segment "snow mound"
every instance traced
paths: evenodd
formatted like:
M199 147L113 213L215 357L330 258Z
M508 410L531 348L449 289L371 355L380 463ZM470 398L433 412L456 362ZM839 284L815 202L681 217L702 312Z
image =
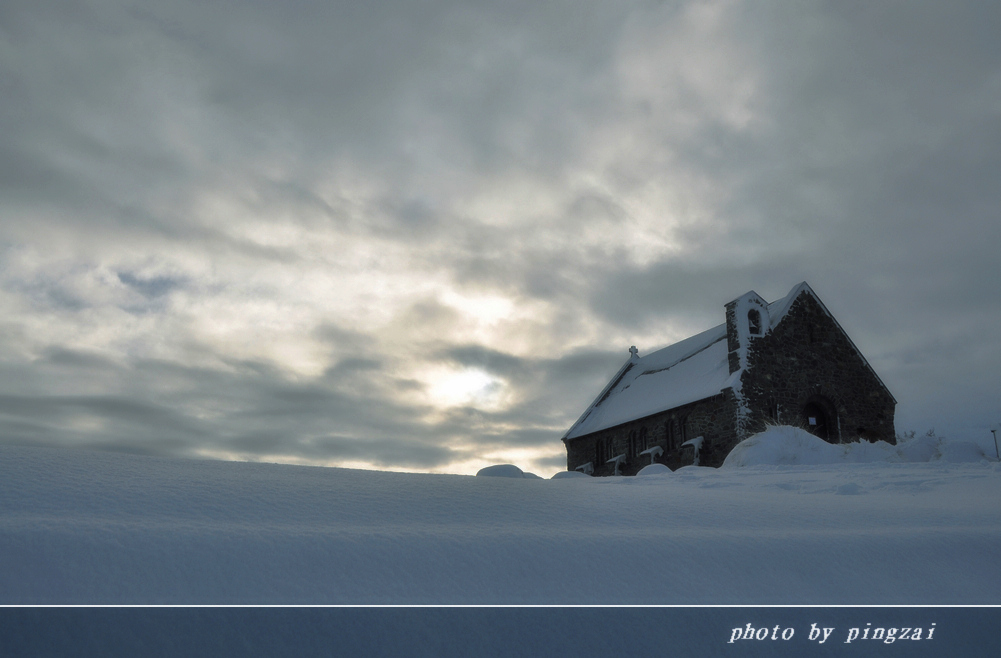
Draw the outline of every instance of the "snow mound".
M656 463L643 467L637 474L637 476L650 476L670 474L673 472L666 466L667 465Z
M477 478L483 476L490 477L525 478L525 473L518 467L512 464L502 464L489 466L479 470L476 474Z
M840 447L826 442L804 430L788 426L772 427L741 442L731 451L722 464L723 468L758 465L773 465L830 464L842 461L843 451Z
M925 437L914 438L898 444L897 451L904 462L927 462L939 459L941 456L939 449L940 440L936 437L923 436Z
M592 477L580 471L561 471L554 474L550 479L560 479L583 478L590 478Z
M943 442L940 448L941 456L941 460L945 462L956 463L976 462L990 459L977 444L969 441L950 441L948 442Z
M802 429L789 426L775 426L753 436L738 444L725 459L722 468L762 465L813 465L851 463L904 462L908 463L938 461L953 463L981 462L988 459L982 449L972 442L949 440L934 436L917 438L894 446L884 441L869 442L864 441L842 444L831 444Z

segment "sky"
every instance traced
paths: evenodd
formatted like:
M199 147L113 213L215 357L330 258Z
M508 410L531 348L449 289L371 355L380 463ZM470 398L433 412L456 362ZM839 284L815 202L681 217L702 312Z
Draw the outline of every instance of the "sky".
M981 440L1001 418L1001 184L1001 5L995 2L551 1L547 2L119 1L56 3L10 0L0 12L0 443L64 445L146 454L469 474L488 464L511 462L542 475L566 468L561 437L637 345L641 355L723 322L723 304L752 289L772 302L806 279L897 398L896 430Z

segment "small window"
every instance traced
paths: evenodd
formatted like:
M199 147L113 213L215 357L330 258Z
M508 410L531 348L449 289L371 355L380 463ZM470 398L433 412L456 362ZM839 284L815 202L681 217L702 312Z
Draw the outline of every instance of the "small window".
M749 333L752 335L761 335L761 313L756 309L752 309L748 311L748 319Z

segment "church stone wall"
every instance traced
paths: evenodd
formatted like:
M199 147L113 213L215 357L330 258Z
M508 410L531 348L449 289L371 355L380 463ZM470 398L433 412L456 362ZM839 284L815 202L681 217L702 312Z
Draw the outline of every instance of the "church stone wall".
M763 336L750 338L748 348L748 369L744 374L742 391L751 413L747 425L749 433L762 430L767 424L805 425L804 407L812 401L830 410L831 435L828 440L835 442L850 442L860 438L895 442L893 398L855 349L846 335L810 294L802 294L794 301L787 314L777 326Z
M716 396L583 436L566 440L568 471L591 462L595 476L613 475L614 465L603 462L620 454L626 455L626 460L620 467L620 475L633 475L643 467L651 463L649 455L639 455L643 450L659 445L665 453L654 461L665 464L673 469L692 463L693 451L691 447L680 448L685 440L703 436L703 445L700 451L700 465L719 466L735 443L734 413L736 403L728 390Z

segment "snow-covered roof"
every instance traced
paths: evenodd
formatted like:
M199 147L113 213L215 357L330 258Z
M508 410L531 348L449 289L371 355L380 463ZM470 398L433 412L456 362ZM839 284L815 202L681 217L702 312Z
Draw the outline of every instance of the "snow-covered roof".
M632 349L631 356L563 438L571 439L713 396L732 386L742 372L729 373L725 323L640 358ZM838 323L805 281L796 285L785 297L766 305L770 328L775 328L787 314L793 303L804 292L813 297L828 316ZM873 370L849 337L849 342L868 368Z
M727 358L726 326L723 324L642 357L632 356L605 389L566 434L564 438L570 439L715 395L731 384Z

